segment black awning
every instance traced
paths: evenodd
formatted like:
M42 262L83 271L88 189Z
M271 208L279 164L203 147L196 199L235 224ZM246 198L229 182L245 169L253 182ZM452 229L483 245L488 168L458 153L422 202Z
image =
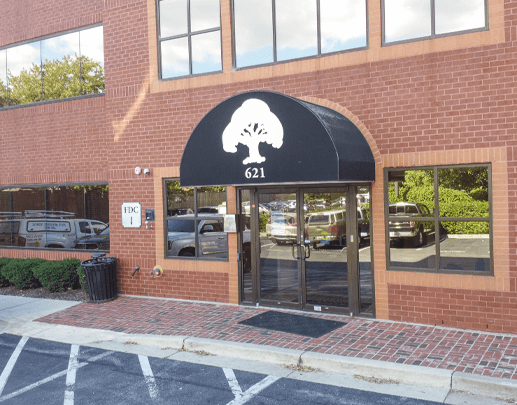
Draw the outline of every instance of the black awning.
M274 92L252 91L234 96L224 101L211 110L197 125L186 144L180 167L180 182L182 186L238 185L251 185L285 183L355 182L369 182L375 180L375 162L370 147L360 130L347 118L334 110Z

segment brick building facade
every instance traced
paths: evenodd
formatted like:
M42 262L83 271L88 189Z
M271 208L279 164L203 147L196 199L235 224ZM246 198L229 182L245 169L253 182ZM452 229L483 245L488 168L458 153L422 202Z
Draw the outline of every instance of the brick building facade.
M383 38L383 6L382 0L367 0L367 46L353 50L239 69L235 65L232 0L220 1L221 71L209 74L183 76L173 79L160 79L159 4L154 0L76 0L39 2L1 2L0 51L38 38L103 24L105 92L98 94L0 108L0 186L14 191L19 186L92 184L109 185L110 256L118 257L119 293L239 304L244 301L241 236L233 232L228 233L227 260L192 260L168 257L164 179L179 179L183 151L194 129L213 108L236 95L251 91L269 91L328 108L349 119L362 133L375 159L375 181L359 184L369 188L371 271L376 318L500 332L517 332L517 218L517 162L515 151L517 30L515 18L516 0L490 0L486 3L487 25L482 29L413 41L401 41L388 45ZM479 275L472 271L430 271L390 265L390 255L396 253L388 238L388 172L396 169L456 167L488 164L490 177L489 264ZM0 250L0 256L89 259L91 251L6 247ZM121 207L124 202L139 202L142 208L156 209L153 227L123 228ZM226 214L240 214L239 193L245 185L220 184L227 187ZM155 278L149 274L157 264L163 268L163 277ZM136 166L150 169L150 175L134 174ZM252 249L254 263L259 263L258 249ZM130 277L136 265L141 269ZM247 303L257 304L257 296Z

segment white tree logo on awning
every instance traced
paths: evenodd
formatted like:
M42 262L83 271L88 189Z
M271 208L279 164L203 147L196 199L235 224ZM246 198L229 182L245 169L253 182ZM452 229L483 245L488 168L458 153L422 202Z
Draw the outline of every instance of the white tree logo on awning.
M232 116L231 121L225 129L222 136L223 148L226 152L233 153L237 153L237 144L242 144L247 146L249 150L249 157L245 158L242 164L261 163L267 159L259 154L259 143L266 143L277 149L281 147L283 143L283 127L276 115L271 112L268 105L264 102L258 99L249 99L244 102L241 107L236 110Z

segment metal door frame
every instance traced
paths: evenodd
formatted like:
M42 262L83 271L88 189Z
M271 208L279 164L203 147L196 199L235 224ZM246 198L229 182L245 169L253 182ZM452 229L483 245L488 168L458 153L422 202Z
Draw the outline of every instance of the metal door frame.
M251 228L251 270L253 287L252 304L258 306L260 305L305 310L315 310L315 305L306 303L307 294L306 285L305 250L302 238L305 236L303 226L305 220L303 208L303 195L308 192L333 192L344 191L346 196L346 224L347 246L353 248L347 248L348 292L348 307L330 307L322 306L325 312L347 313L352 316L359 315L361 307L360 298L359 259L359 247L357 243L358 239L354 230L358 230L357 219L357 185L329 185L325 186L319 185L300 185L257 187L252 189L242 188L242 190L250 190L250 221L254 224L259 224L259 194L295 194L296 198L297 241L295 250L298 259L294 259L298 264L298 303L291 303L260 299L260 231L258 225Z

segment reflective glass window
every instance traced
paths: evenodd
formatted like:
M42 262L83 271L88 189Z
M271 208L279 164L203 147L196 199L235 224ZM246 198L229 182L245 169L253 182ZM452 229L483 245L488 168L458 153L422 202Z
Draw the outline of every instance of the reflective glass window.
M457 0L453 1L447 0L435 0L435 24L436 34L443 34L482 28L486 26L485 7L485 0Z
M189 74L189 61L188 38L184 37L182 38L174 39L161 42L162 77L166 77L170 78L175 77L185 76Z
M487 28L486 13L486 0L461 0L452 2L447 0L383 0L383 25L384 43L392 43L403 41L415 40L456 33Z
M0 107L19 105L50 100L64 99L83 95L104 93L105 86L104 79L103 26L88 28L43 38L26 44L13 46L0 51Z
M389 198L388 215L389 214L390 267L406 267L431 270L436 268L436 253L434 245L435 234L434 229L434 218L431 218L431 211L434 207L435 183L433 170L392 170L389 174L388 194Z
M470 222L456 221L454 222L441 222L440 227L444 234L440 241L440 269L451 271L486 272L490 272L490 245L489 222Z
M440 186L439 191L440 196L439 203L440 217L489 217L489 210L488 169L485 167L471 167L473 168L449 169L439 169L438 176Z
M228 240L227 235L224 231L224 215L226 211L226 187L202 187L198 188L188 187L181 187L178 180L167 180L164 184L166 196L166 212L165 223L167 231L166 248L166 256L170 258L183 257L199 258L205 260L220 259L218 260L228 260Z
M414 269L442 272L491 272L490 195L490 166L484 164L478 166L459 166L401 170L391 169L387 171L388 181L387 193L388 201L389 266L393 268Z
M104 60L103 31L103 27L101 26L80 31L80 52L81 86L83 94L93 94L104 93L105 89Z
M220 26L220 18L219 1L215 0L190 0L191 32L197 32L209 29L218 29Z
M160 27L159 28L160 72L162 79L222 71L221 33L220 10L219 0L162 0L158 2Z
M163 0L159 2L160 6L160 34L161 38L165 38L185 34L188 32L187 2L184 0Z
M274 62L273 47L273 27L272 0L234 0L234 13L235 17L234 21L235 37L235 63L237 67L243 67Z
M284 61L365 47L367 46L367 29L366 0L233 0L234 26L235 65L237 68Z
M81 95L80 65L79 32L50 38L41 41L41 48L43 80L43 96L44 100L52 100L77 96Z
M191 39L192 45L192 74L198 74L222 70L221 53L221 42L220 31L215 31L215 32L193 35Z
M13 187L0 190L0 201L1 205L0 220L0 245L29 248L60 249L82 249L109 250L110 243L109 234L109 212L108 185L68 185L64 186L54 185L49 187Z
M7 52L4 48L4 50L0 50L0 108L7 106L7 58Z
M423 37L427 37L431 35L431 4L430 0L384 0L384 31L386 43L418 38Z
M9 105L18 105L42 101L41 63L40 41L36 41L31 43L13 47L7 49L7 67L9 86Z
M317 3L313 0L276 0L276 21L277 55L277 60L280 61L305 57L316 55L318 51L317 24Z
M321 36L321 53L328 53L351 49L364 47L367 45L366 14L366 5L365 0L320 0Z

